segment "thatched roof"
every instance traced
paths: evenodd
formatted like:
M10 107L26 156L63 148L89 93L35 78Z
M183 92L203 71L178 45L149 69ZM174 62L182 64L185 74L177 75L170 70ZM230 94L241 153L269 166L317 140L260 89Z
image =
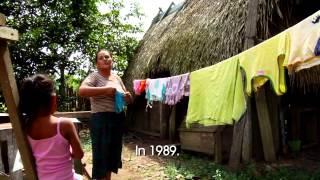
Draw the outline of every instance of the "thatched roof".
M130 89L133 79L145 78L149 77L153 70L160 69L170 72L170 75L175 75L193 71L194 70L214 64L237 54L243 50L244 34L246 15L247 0L187 0L183 8L178 11L167 16L160 21L150 27L141 41L134 57L130 62L124 78L125 82Z
M245 30L245 25L247 18L248 4L249 0L186 0L183 8L176 12L165 16L161 16L167 11L160 12L154 24L153 23L141 41L133 59L130 60L128 68L125 73L124 78L125 84L131 89L133 80L143 78L157 78L157 71L162 71L169 72L170 76L193 71L216 63L224 60L243 51L244 50ZM286 0L282 1L274 0L259 0L257 30L257 34L254 42L259 43L275 35L305 18L319 9L318 0L303 1L296 1ZM290 84L298 88L305 88L320 89L320 84L319 73L320 68L312 68L296 74L290 77ZM170 9L175 9L171 5Z

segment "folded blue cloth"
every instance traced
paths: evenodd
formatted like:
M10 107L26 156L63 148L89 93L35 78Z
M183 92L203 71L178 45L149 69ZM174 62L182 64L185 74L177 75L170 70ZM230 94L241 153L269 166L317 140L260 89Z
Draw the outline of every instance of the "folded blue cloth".
M116 91L115 96L115 112L118 113L123 112L125 108L126 104L125 100L124 99L124 93L122 93L118 91Z

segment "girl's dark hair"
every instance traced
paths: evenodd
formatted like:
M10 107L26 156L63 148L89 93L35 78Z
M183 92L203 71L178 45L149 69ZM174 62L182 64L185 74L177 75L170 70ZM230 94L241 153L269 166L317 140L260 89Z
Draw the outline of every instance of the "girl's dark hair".
M99 49L96 53L95 58L95 62L97 62L98 58L98 53L102 51L107 51L110 55L112 59L113 54L112 53L112 52L106 49Z
M30 125L32 121L36 116L41 115L47 115L50 113L51 107L50 108L51 101L51 97L54 92L54 84L52 80L45 75L43 74L37 74L30 77L24 79L22 82L20 90L20 102L19 107L21 111L26 117L22 119L25 119L25 125Z

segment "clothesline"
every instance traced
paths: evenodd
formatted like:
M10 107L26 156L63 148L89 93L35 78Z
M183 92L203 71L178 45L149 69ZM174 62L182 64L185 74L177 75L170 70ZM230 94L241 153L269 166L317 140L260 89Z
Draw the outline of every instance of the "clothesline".
M189 95L188 91L190 88L190 95L187 116L187 125L193 123L199 123L205 125L212 125L233 124L234 121L238 121L246 109L242 80L240 73L240 67L244 70L246 79L245 82L245 90L248 95L251 95L252 90L256 91L258 87L264 85L269 79L277 96L286 93L285 74L284 68L287 68L289 74L318 65L320 64L320 10L304 20L273 37L241 53L214 65L185 74L166 78L139 80L145 84L138 84L140 94L143 86L146 92L146 97L150 107L153 101L160 101L166 104L173 105L180 101L181 97L181 89L183 89L183 95ZM181 82L181 76L185 76L187 80ZM134 87L136 93L137 87L137 80Z

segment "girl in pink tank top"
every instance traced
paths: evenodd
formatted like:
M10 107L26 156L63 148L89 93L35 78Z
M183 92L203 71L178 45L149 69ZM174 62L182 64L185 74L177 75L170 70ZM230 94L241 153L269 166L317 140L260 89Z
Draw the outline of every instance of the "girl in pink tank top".
M36 164L37 175L39 180L67 180L82 179L82 177L74 173L73 167L72 158L81 159L83 156L83 151L81 147L79 138L77 135L75 127L72 122L67 119L69 118L58 118L51 115L56 111L56 97L54 93L54 88L53 81L44 75L39 74L25 79L21 85L20 94L20 106L21 110L24 115L25 124L24 125L28 140L30 144Z

